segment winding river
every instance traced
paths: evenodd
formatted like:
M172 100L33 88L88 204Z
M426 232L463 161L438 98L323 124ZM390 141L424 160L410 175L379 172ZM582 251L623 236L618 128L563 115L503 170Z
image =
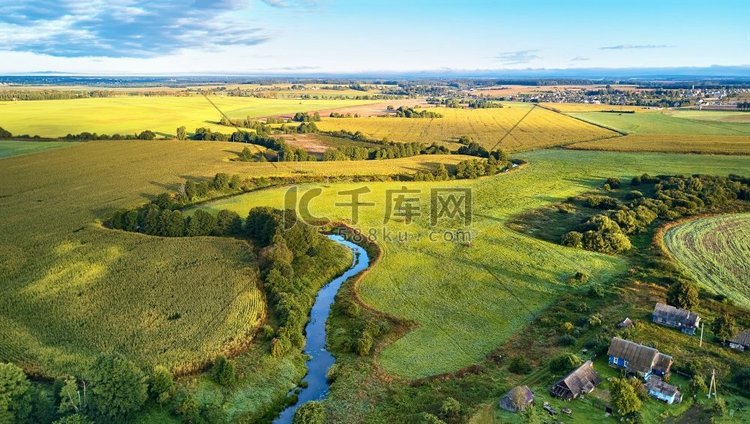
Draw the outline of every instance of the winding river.
M297 403L285 409L273 422L277 424L288 424L292 422L296 410L308 401L315 401L324 399L329 389L329 383L327 379L327 372L336 360L326 349L326 323L336 294L341 286L345 281L366 269L369 265L369 258L367 252L362 247L346 240L340 235L328 235L330 239L350 249L353 254L353 262L351 267L340 276L332 280L319 291L310 314L310 319L305 328L306 340L304 351L310 357L306 363L308 371L304 379L309 385L299 393Z

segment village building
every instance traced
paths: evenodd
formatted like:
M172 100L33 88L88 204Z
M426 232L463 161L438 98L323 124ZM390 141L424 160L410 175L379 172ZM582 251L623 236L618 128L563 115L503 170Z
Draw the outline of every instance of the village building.
M750 348L750 330L744 330L730 340L729 343L730 348L741 351L744 351Z
M633 327L634 324L632 320L628 317L625 318L625 319L617 324L617 328L623 329L627 329Z
M512 412L521 412L534 403L534 396L532 391L526 386L516 386L503 396L500 398L499 405L502 409Z
M664 376L669 374L673 361L672 357L659 352L654 348L646 346L616 337L612 339L608 352L608 363L614 367L623 369L628 372L634 373L647 380L651 375Z
M661 303L656 303L652 316L653 322L662 325L679 329L685 334L694 335L699 326L700 321L700 317L696 314L690 311Z
M581 395L590 393L602 381L593 368L593 363L589 360L552 386L551 390L551 394L566 400L571 400L576 398Z
M665 402L668 404L679 403L682 399L682 394L677 387L666 382L661 378L655 375L650 377L646 383L646 388L650 396Z

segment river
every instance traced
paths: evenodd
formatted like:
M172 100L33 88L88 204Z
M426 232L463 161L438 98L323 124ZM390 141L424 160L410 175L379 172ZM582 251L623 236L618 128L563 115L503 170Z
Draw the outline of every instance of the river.
M341 286L345 281L366 269L369 265L369 258L367 252L360 246L346 240L340 235L328 235L330 239L350 249L353 254L353 261L351 267L345 272L325 285L318 293L310 314L310 319L305 328L306 342L303 352L310 356L306 364L308 371L304 379L309 385L299 393L297 403L285 409L272 423L277 424L288 424L292 422L296 410L308 401L318 401L325 398L329 389L329 383L327 379L327 372L336 360L326 348L326 322L336 295Z

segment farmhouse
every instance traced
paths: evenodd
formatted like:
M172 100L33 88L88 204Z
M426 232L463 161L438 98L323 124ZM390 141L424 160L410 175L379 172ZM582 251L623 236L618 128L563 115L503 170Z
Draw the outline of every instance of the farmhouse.
M664 376L669 374L673 360L671 356L664 354L653 348L616 337L612 339L608 352L608 361L611 366L625 370L636 374L646 379L653 375Z
M571 400L576 398L580 395L590 393L602 381L593 368L593 363L589 360L565 377L553 385L551 389L551 394L566 400Z
M687 310L681 309L661 303L657 303L653 312L653 322L662 325L675 328L680 329L683 333L693 335L699 326L700 318L697 314Z
M650 396L663 401L668 404L679 403L682 399L682 395L676 386L667 383L661 378L657 376L651 376L646 383L646 388Z
M750 348L750 330L744 330L737 335L729 341L730 348L741 351L744 351Z
M517 412L524 411L526 408L534 403L534 396L532 391L526 386L516 386L507 393L500 399L499 404L500 408L512 412Z

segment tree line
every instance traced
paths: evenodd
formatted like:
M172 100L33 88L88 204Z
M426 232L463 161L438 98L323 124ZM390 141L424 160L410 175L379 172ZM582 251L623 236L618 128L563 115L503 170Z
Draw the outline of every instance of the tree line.
M750 111L750 102L738 102L737 105L737 109L744 111Z
M737 201L750 201L750 179L737 176L721 177L704 175L682 176L652 176L645 174L632 178L631 190L624 195L625 201L606 195L589 195L575 198L567 203L608 211L592 216L573 230L562 235L561 244L604 253L617 253L629 250L632 246L629 236L643 232L656 220L672 221L700 214L732 211L736 209L745 210L750 207L747 203L737 204ZM605 191L613 191L621 188L622 184L618 178L608 178L604 184ZM651 194L645 196L644 191Z

